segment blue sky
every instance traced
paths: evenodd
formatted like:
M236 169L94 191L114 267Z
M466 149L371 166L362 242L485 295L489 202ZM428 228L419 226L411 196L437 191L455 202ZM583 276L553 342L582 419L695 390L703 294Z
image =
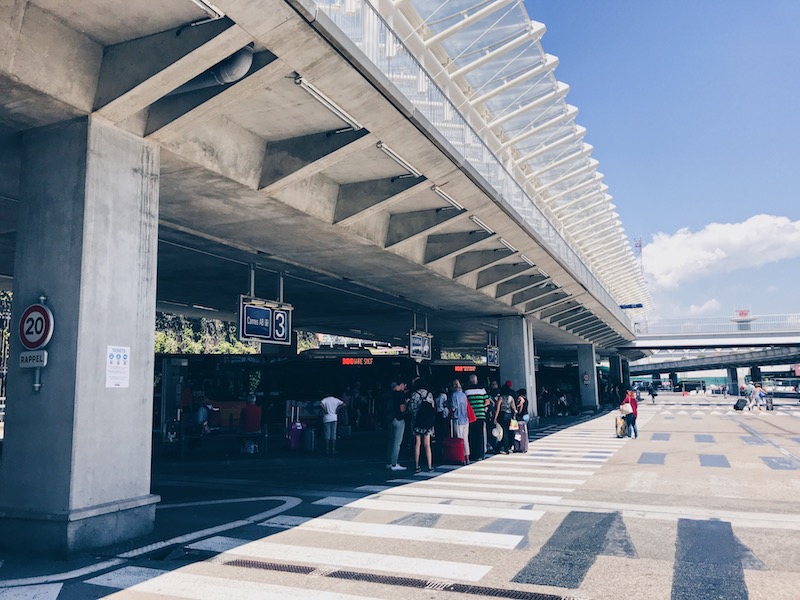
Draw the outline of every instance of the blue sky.
M589 130L584 140L592 146L629 239L643 239L645 277L657 307L648 317L732 316L734 308L750 308L753 314L800 313L800 34L800 1L686 0L654 1L630 0L525 0L530 18L548 26L542 41L545 51L560 58L556 78L572 86L567 101L581 110L576 122Z

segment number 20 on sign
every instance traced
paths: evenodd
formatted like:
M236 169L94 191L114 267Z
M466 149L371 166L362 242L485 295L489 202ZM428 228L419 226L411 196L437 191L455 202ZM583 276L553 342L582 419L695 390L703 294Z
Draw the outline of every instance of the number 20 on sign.
M19 338L23 346L28 350L36 350L42 348L47 345L51 338L53 333L53 326L54 322L52 312L45 306L41 304L33 304L24 311L20 320L19 327Z

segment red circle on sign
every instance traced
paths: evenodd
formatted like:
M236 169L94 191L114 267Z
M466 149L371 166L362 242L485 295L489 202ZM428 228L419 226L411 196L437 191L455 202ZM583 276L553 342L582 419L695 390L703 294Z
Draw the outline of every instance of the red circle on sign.
M33 304L25 310L20 320L19 327L19 338L24 347L29 350L35 350L46 346L53 334L53 316L51 311L46 307L40 304Z

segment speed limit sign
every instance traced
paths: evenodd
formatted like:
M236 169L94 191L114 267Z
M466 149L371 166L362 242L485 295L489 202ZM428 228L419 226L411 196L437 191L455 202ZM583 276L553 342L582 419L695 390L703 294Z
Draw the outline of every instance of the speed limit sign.
M54 322L52 312L45 306L41 304L33 304L25 310L20 320L19 327L19 338L23 346L29 350L36 350L42 348L47 345L52 336Z

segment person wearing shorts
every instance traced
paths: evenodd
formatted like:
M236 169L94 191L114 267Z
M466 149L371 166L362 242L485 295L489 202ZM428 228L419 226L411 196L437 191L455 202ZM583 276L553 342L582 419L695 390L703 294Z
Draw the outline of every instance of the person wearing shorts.
M323 434L326 444L326 453L331 454L336 454L336 434L338 418L337 411L344 405L343 401L329 394L319 402L323 413Z

